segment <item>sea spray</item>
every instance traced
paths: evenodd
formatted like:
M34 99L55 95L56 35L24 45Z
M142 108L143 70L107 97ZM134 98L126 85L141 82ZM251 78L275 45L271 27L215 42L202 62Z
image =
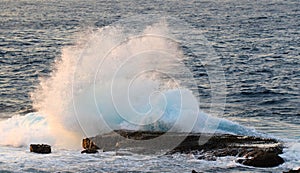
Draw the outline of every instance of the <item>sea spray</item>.
M80 142L83 137L92 136L121 128L140 130L184 132L207 132L214 133L217 129L220 122L224 126L218 131L228 131L234 133L246 133L245 128L231 122L209 116L204 113L199 113L199 100L189 88L197 88L193 75L183 62L185 58L180 45L175 36L169 33L169 25L164 21L146 27L140 32L129 32L127 27L125 32L123 27L110 26L86 32L86 36L80 39L75 45L63 48L61 57L57 59L50 77L40 79L40 85L32 94L33 106L39 112L27 114L23 117L17 116L1 123L1 136L6 136L22 134L23 138L9 140L4 144L13 146L27 145L32 142L45 142L62 147L80 147ZM29 126L24 123L14 123L19 121L25 122L30 121ZM227 124L234 129L226 129ZM5 125L12 127L7 129Z
M192 98L192 94L188 94L188 97L182 97L186 100L182 103L181 96L182 93L190 93L190 91L180 90L181 84L178 78L190 77L192 76L182 62L183 54L177 42L169 38L167 32L168 28L166 23L162 22L145 28L143 32L138 35L123 32L122 28L116 27L106 27L93 31L84 39L74 46L67 47L62 50L62 55L56 63L50 78L41 79L40 86L32 95L34 108L45 118L51 131L57 142L61 144L63 140L68 141L69 145L73 143L79 143L80 139L85 136L91 136L110 131L114 129L123 128L126 123L132 128L143 129L155 129L158 123L163 125L162 121L157 122L157 120L166 120L168 125L165 130L171 129L181 113L185 112L180 106L189 107L184 120L188 121L187 116L193 116L190 121L186 131L190 131L193 127L191 124L197 119L198 105L197 100ZM170 90L174 90L173 93L178 98L177 103L171 104L173 97ZM165 117L169 117L168 123ZM169 96L166 97L167 92Z
M35 113L30 113L24 116L16 115L4 121L0 121L0 130L1 134L0 135L2 140L0 141L0 145L8 145L12 146L17 147L27 146L30 143L49 143L53 144L55 140L54 136L52 136L47 121L41 116Z

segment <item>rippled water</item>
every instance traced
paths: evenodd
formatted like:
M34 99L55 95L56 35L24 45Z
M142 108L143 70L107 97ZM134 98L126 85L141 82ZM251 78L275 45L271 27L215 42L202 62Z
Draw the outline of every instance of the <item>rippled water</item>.
M115 152L102 152L92 155L80 154L80 152L73 150L63 150L53 151L53 153L44 155L42 154L38 154L30 153L28 148L14 148L0 147L0 165L1 171L14 172L91 172L166 172L190 172L194 170L205 172L234 172L236 173L243 172L247 173L252 172L281 172L287 170L289 165L285 165L274 168L262 168L254 169L251 167L247 167L236 163L234 157L225 157L219 158L215 161L211 161L199 160L192 155L178 155L166 156L146 155L148 156L134 154L123 151Z
M220 58L225 73L227 89L226 100L226 107L224 117L254 128L261 132L271 134L279 138L300 140L300 39L299 35L300 21L300 2L296 0L282 1L236 1L232 0L220 1L93 1L37 1L31 0L17 1L1 0L0 6L0 118L7 118L15 114L21 114L33 111L30 96L39 83L39 77L49 76L53 68L55 61L59 57L64 46L73 44L76 39L76 34L90 28L106 26L121 19L137 14L148 14L167 15L184 21L202 32ZM198 89L201 102L200 107L205 111L208 107L211 97L209 81L201 63L198 57L194 57L187 62L192 65L191 70L199 84ZM184 49L186 54L199 51L196 44L195 46ZM178 170L186 170L190 163L185 163L182 169L179 163L173 162L178 165ZM4 169L11 170L15 164L11 164ZM239 167L233 166L235 172L241 171ZM195 161L201 169L202 161ZM110 165L106 171L116 169ZM7 164L0 160L0 167ZM121 160L127 164L133 164L133 162ZM222 167L214 171L223 171ZM70 152L76 157L83 157ZM163 167L159 162L157 167ZM231 166L225 168L230 170ZM243 168L246 172L248 168Z

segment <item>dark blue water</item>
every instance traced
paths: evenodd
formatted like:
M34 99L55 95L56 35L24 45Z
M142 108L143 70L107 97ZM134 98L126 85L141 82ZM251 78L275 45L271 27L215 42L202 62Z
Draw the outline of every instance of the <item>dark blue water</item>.
M0 118L8 118L15 114L23 114L34 111L30 95L38 86L40 77L50 76L56 60L60 58L62 48L73 44L76 40L76 34L81 33L87 29L107 26L119 20L138 14L150 14L171 16L186 22L195 28L201 30L220 59L225 75L227 89L225 111L223 117L240 123L246 126L253 127L259 131L273 135L279 138L300 139L300 14L300 2L296 0L280 1L275 0L267 1L237 1L233 0L223 1L111 1L54 1L39 1L31 0L17 1L1 0L0 5ZM190 68L199 84L198 88L201 108L205 111L209 106L211 99L211 89L206 72L198 57L190 55L188 62ZM197 46L189 47L182 46L185 54L189 56L189 51L197 52Z
M6 118L17 112L21 113L32 111L30 95L39 83L39 77L47 76L51 73L55 59L60 57L62 47L74 43L74 34L81 32L89 27L100 27L108 25L120 19L136 14L158 14L171 16L187 22L192 26L203 31L205 36L221 59L226 77L227 93L225 116L240 121L248 122L260 129L270 125L270 120L276 126L286 129L297 130L299 126L300 106L299 100L300 94L300 52L299 47L300 43L299 32L300 21L299 2L295 1L264 1L260 2L238 1L198 1L190 2L172 1L156 2L122 1L113 3L108 1L95 1L91 2L79 1L74 2L70 1L1 1L0 54L0 88L1 92L0 109L1 118ZM193 70L200 83L199 89L201 100L205 103L209 103L210 95L209 85L200 66L195 65ZM292 133L294 137L299 137L299 131ZM198 62L196 56L192 61Z

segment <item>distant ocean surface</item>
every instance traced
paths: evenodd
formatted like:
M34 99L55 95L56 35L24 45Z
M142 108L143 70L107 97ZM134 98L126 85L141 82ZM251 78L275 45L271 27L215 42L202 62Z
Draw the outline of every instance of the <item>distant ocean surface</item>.
M39 111L33 105L32 94L37 92L42 78L47 78L56 72L54 68L63 55L62 50L67 47L75 45L79 37L88 30L105 27L132 16L141 15L170 16L186 23L195 29L200 31L219 58L224 72L226 83L226 100L224 114L220 117L240 124L241 126L253 129L258 132L288 142L291 147L287 149L285 154L290 160L280 167L267 169L250 168L236 164L230 156L219 160L210 162L197 160L191 156L177 155L167 157L131 155L127 156L117 156L112 153L102 153L92 156L81 155L78 150L54 150L53 154L44 157L29 153L27 148L16 148L9 146L0 146L0 171L17 172L80 172L116 172L120 171L143 172L189 172L193 169L205 172L277 172L300 167L300 143L300 2L296 0L281 1L277 0L263 1L228 0L222 1L182 1L178 0L162 1L107 1L103 0L87 1L62 1L52 0L48 1L24 0L20 1L2 0L0 4L0 115L1 123L0 131L3 135L6 130L13 127L4 127L3 122L16 115L24 116L31 112ZM200 109L204 112L209 112L212 96L209 79L201 60L197 55L200 51L196 44L190 47L182 43L183 54L190 57L185 61L197 84L197 97L200 101ZM187 38L197 42L197 36L191 35ZM193 51L197 56L190 55Z

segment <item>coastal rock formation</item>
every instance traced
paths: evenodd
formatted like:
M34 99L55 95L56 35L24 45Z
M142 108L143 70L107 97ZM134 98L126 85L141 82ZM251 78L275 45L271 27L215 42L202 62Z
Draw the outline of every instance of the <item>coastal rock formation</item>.
M281 152L276 150L273 149L275 148L266 148L264 149L256 148L251 151L247 152L243 157L246 159L239 159L238 162L245 165L249 166L260 167L274 167L284 163L284 160L278 155L282 153Z
M30 152L45 154L51 153L51 146L46 144L30 144Z
M98 147L97 147L95 143L88 138L84 138L86 139L83 139L82 143L82 147L86 150L84 150L80 153L84 154L82 153L91 154L98 153L98 151L96 151L100 148Z
M82 143L82 147L85 149L91 149L96 150L100 148L98 147L97 147L95 143L88 138L84 138L86 139L83 139Z
M113 132L83 140L83 146L86 150L89 146L93 148L100 148L106 151L111 151L120 149L124 149L133 152L146 154L151 153L160 153L165 151L166 154L183 153L187 154L191 153L199 157L197 159L212 160L216 160L217 157L232 156L240 157L237 162L245 165L257 167L273 167L281 164L285 161L278 155L282 153L283 147L282 143L274 139L226 134L191 133L167 133L161 132L139 131L117 130Z

